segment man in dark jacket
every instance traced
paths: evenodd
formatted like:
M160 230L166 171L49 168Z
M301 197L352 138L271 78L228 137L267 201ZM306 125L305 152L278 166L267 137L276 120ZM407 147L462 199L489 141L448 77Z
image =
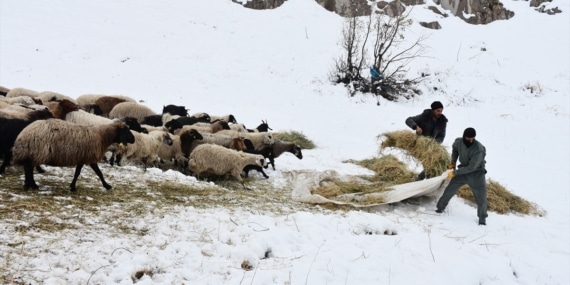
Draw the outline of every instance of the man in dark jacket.
M474 128L466 128L462 137L455 140L452 146L452 152L451 163L449 167L450 171L448 177L451 181L438 201L436 207L436 213L442 213L450 200L457 192L462 185L466 184L470 187L475 199L477 206L477 213L479 220L479 225L486 225L487 211L487 194L485 173L486 175L485 163L486 149L479 141L475 140L476 132ZM460 163L457 169L454 168L458 159Z
M431 109L425 109L421 114L412 117L408 117L405 122L412 130L415 130L416 134L433 138L437 142L441 144L444 139L446 134L447 118L442 114L443 110L443 104L438 101L434 101L431 105ZM426 177L424 169L418 176L417 180L422 180Z
M446 132L446 128L448 120L442 113L443 111L443 107L442 103L438 101L434 101L431 105L431 109L425 109L421 114L412 117L408 117L405 122L411 129L416 131L416 134L430 137L434 138L437 142L441 144L445 138Z

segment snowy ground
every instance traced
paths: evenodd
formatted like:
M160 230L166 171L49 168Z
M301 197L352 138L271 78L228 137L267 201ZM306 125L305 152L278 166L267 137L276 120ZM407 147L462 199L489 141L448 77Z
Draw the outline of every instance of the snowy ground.
M276 10L252 11L228 0L155 2L146 0L134 2L56 0L52 1L0 1L0 85L58 92L73 97L85 94L122 94L136 98L159 113L166 104L186 105L192 113L233 114L250 128L266 120L275 131L299 130L319 146L313 150L304 150L302 160L286 154L278 158L268 180L252 174L253 191L247 192L234 183L221 184L221 188L172 171L150 169L146 172L135 166L119 168L102 165L102 171L115 189L106 193L89 169L84 170L78 184L79 193L73 196L66 190L74 170L48 166L46 175L35 175L42 191L30 194L21 190L22 169L12 167L0 179L0 210L14 218L0 220L0 284L484 284L570 284L570 249L570 133L570 3L558 0L546 4L564 11L554 16L538 13L525 1L503 1L506 8L515 12L513 19L475 27L454 18L437 16L424 6L415 7L412 18L422 21L438 20L444 29L433 32L414 24L408 35L409 39L428 32L428 54L411 65L412 78L423 72L431 75L420 86L424 95L408 101L390 102L360 94L349 98L344 87L331 85L326 78L335 58L340 54L339 38L343 19L308 0L290 0ZM369 174L367 170L342 161L378 156L378 134L405 128L405 117L418 114L434 100L444 102L444 114L450 119L446 147L468 127L477 128L477 137L487 148L487 176L547 211L545 217L489 214L487 227L476 226L476 209L458 197L452 200L445 214L435 215L433 199L420 200L417 205L401 204L363 209L334 209L291 201L289 172L333 170L342 175ZM182 195L162 194L155 181L179 185ZM63 207L59 212L40 212L42 197Z

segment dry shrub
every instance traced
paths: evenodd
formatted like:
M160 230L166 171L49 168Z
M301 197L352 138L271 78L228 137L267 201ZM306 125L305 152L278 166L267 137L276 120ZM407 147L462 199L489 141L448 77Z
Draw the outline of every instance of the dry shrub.
M447 166L450 164L451 158L447 150L433 139L425 136L419 136L414 133L407 130L402 131L396 131L382 134L377 137L382 140L380 150L390 147L402 149L409 155L420 161L424 168L427 177L433 177L438 176L447 170Z
M488 180L486 185L487 189L488 210L501 214L505 214L513 212L522 214L543 216L544 212L536 205L518 196L511 193L504 187L497 182L492 180ZM472 203L476 203L472 191L468 185L463 185L458 191L457 195L462 198L467 200Z
M316 148L316 145L310 140L301 132L293 131L287 131L285 132L275 132L274 131L273 136L277 139L284 141L292 142L299 145L302 149L312 149Z

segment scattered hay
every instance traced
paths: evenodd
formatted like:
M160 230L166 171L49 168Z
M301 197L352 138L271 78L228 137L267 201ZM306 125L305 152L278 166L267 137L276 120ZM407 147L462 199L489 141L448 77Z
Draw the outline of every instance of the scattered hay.
M447 150L433 139L425 136L419 136L412 132L406 130L404 131L396 131L382 134L377 137L382 141L380 148L380 150L389 147L398 148L404 150L409 155L415 158L422 163L427 177L434 177L440 175L447 170L447 166L450 164L451 158Z
M291 142L298 144L301 148L302 149L312 149L316 148L316 145L303 134L303 133L295 131L287 131L285 132L277 132L273 133L274 137L280 140Z
M362 166L376 172L371 181L378 182L384 182L391 185L402 184L412 182L415 180L416 174L408 169L405 163L402 162L392 155L388 155L380 157L353 162L358 165Z
M488 211L492 211L501 214L505 214L513 212L528 215L532 215L543 216L545 213L536 205L518 196L511 193L504 187L497 182L492 180L488 180L486 185L487 189L487 195ZM474 204L475 204L475 200L469 185L463 185L458 191L457 195L462 198Z
M387 191L391 188L384 183L365 183L353 181L342 181L338 179L333 179L330 178L322 180L319 184L320 186L312 190L310 194L317 194L327 198L336 200L342 202L346 202L357 203L363 205L371 205L385 202L380 196L366 195L367 194L379 193Z

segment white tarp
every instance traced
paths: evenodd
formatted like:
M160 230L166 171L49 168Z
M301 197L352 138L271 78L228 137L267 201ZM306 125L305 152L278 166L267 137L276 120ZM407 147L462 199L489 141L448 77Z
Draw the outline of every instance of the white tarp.
M398 202L410 198L425 196L434 197L439 197L450 181L447 179L448 171L437 177L420 181L391 186L388 191L374 193L360 194L356 193L350 194L345 194L335 197L326 197L316 194L311 194L311 191L319 187L323 183L336 179L343 181L353 181L358 179L357 177L341 176L334 170L319 172L312 170L301 170L284 173L291 183L292 189L292 199L296 201L318 204L319 203L333 203L341 205L351 205L355 207L368 207ZM369 204L361 204L357 201L364 201L380 197L383 203ZM347 200L356 202L346 202Z

